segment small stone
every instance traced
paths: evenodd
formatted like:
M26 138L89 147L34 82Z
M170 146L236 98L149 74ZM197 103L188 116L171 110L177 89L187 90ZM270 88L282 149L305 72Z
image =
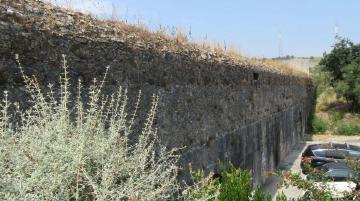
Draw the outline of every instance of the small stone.
M9 8L6 10L6 14L11 15L15 13L15 11L10 8Z

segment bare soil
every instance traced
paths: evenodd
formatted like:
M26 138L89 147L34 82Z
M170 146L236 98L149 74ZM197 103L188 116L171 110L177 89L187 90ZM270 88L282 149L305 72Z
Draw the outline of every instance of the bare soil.
M338 142L355 141L359 141L360 143L360 136L349 136L337 135L321 134L317 134L315 135L306 135L304 140L307 141L323 141Z

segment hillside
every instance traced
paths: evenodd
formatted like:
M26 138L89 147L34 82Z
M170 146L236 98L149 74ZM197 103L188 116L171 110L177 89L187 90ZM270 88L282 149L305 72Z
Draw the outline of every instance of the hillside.
M284 59L278 59L276 60L282 63L286 64L293 67L294 68L298 69L301 71L305 71L303 72L309 73L309 69L315 66L319 63L321 58L315 57L317 58L310 58L294 57L296 58Z

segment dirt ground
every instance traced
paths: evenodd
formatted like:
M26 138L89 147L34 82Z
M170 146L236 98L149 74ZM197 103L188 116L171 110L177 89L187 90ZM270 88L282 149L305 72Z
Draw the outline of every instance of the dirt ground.
M360 136L352 136L334 135L306 135L305 137L305 141L327 141L338 142L355 141L359 141L360 143Z

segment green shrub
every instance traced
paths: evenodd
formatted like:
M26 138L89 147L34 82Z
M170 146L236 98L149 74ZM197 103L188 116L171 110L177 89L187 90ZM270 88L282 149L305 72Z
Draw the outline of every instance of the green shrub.
M271 195L265 193L261 191L262 190L258 187L257 187L250 197L251 199L249 200L254 201L271 201L272 199Z
M285 195L283 191L281 193L276 196L276 201L287 201L288 200L286 195Z
M328 126L326 121L320 117L316 116L315 116L312 121L311 127L312 125L312 131L315 133L324 133L327 129Z
M336 131L335 129L336 134L341 135L360 135L360 121L358 120L353 121L349 120L348 121L344 120L342 121L337 122L336 127Z
M177 192L177 179L176 181L178 155L174 154L174 150L167 151L164 147L158 145L156 130L153 126L158 101L158 97L154 97L150 111L143 127L138 135L134 132L134 121L139 104L140 95L135 105L135 110L129 115L127 111L127 92L120 87L117 93L107 97L103 96L101 92L104 80L98 85L90 86L88 102L82 102L82 88L80 82L77 98L72 102L65 58L64 56L64 75L61 79L61 92L59 101L54 94L51 88L49 93L42 93L36 80L23 74L27 89L30 93L32 106L23 112L17 104L10 103L7 99L7 92L0 108L0 200L165 200ZM129 139L132 135L137 135L137 143L132 143ZM16 113L8 113L12 105L16 109Z
M221 180L221 185L219 197L219 201L232 201L236 200L251 201L249 200L258 201L270 201L272 196L264 194L258 187L253 190L252 183L252 178L248 170L243 170L236 168L229 162L229 166L228 170L222 167Z
M181 200L192 200L203 201L207 200L226 201L232 201L236 200L247 201L271 201L271 195L266 194L261 191L259 187L254 188L253 190L251 174L247 170L243 170L236 168L229 162L229 168L225 169L223 165L221 165L221 171L222 171L220 179L218 178L213 178L213 174L211 174L207 177L204 177L204 172L200 170L194 173L192 172L193 179L195 184L189 187L183 191L183 196Z
M223 171L221 175L222 183L221 182L220 197L219 195L220 200L224 201L241 200L247 200L250 195L251 195L252 189L252 182L250 174L247 170L242 170L235 168L231 163L230 165L229 164L230 168L228 171Z
M319 63L321 67L320 71L325 71L330 73L331 77L331 84L335 89L337 95L346 98L346 100L352 103L352 107L354 111L360 111L360 81L359 77L360 71L360 60L359 56L360 52L360 44L355 44L349 40L344 38L337 38L339 39L330 53L326 54Z
M184 191L183 200L190 200L203 201L207 200L216 201L233 201L237 200L242 201L271 201L271 196L261 191L258 187L253 190L252 182L252 178L250 172L246 170L242 170L234 167L231 163L228 164L229 168L224 168L224 165L221 165L221 178L216 178L214 179L212 174L205 178L203 171L199 171L192 173L195 185L191 186Z

